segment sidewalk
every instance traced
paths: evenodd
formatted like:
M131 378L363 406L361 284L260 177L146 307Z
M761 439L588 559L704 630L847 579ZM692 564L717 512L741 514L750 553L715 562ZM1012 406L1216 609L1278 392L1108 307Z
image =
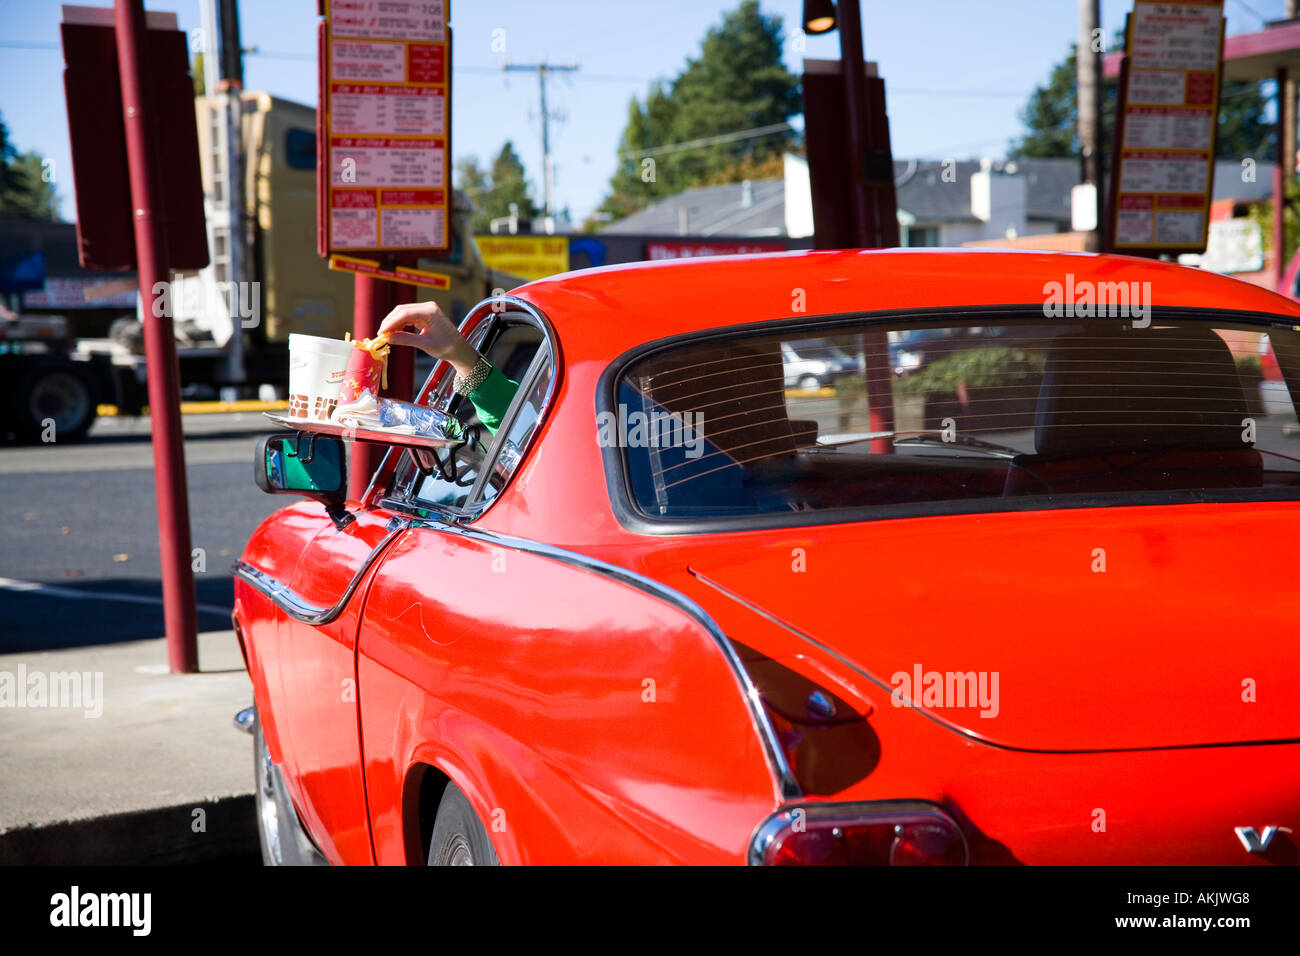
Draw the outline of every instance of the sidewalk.
M252 862L258 852L253 807L252 739L232 726L233 714L252 703L251 687L232 630L199 636L200 674L168 674L163 639L53 651L0 655L0 864L191 863L243 857Z

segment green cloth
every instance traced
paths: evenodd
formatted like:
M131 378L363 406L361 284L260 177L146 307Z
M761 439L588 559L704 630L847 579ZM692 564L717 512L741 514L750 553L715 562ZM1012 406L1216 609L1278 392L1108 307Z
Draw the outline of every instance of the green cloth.
M495 435L507 410L511 403L518 388L518 383L509 379L494 366L490 373L477 390L469 395L469 399L476 409L479 419L491 434Z

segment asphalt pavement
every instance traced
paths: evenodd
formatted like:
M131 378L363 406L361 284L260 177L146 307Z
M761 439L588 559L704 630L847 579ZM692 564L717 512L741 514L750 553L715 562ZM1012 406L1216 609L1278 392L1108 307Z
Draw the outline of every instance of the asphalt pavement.
M100 418L84 442L0 447L0 525L4 530L0 551L0 654L140 640L163 636L158 533L149 418ZM257 436L277 429L255 411L229 414L193 414L183 416L192 541L198 568L195 573L200 631L228 630L232 600L231 567L257 523L288 500L265 495L254 486L252 456Z

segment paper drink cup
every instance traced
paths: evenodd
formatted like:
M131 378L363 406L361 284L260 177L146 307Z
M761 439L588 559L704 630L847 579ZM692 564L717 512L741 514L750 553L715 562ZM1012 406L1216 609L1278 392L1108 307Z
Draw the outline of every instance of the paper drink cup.
M348 343L340 340L294 333L289 335L290 368L289 377L289 417L327 422L337 402L351 353L355 352Z

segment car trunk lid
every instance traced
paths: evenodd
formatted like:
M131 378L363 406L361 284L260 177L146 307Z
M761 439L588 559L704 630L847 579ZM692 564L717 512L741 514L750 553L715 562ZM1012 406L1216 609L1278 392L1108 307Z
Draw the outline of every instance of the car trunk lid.
M917 707L956 731L1007 747L1048 751L1146 749L1300 738L1300 652L1297 648L1297 603L1289 572L1295 565L1300 516L1297 504L1256 503L1098 508L910 519L800 529L776 548L712 548L689 561L692 574L830 650L892 694L888 704Z

